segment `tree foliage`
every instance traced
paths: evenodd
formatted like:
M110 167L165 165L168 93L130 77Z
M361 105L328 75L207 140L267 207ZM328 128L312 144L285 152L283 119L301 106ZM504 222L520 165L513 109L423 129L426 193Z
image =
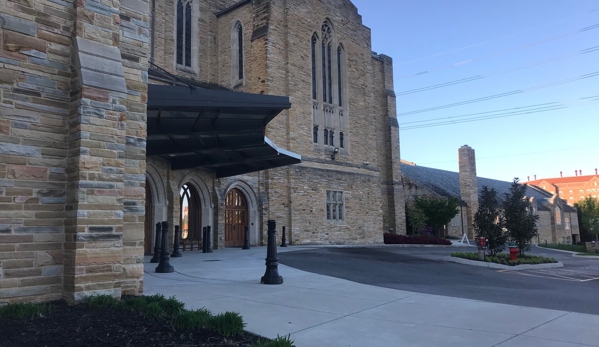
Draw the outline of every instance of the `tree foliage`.
M501 205L497 195L497 191L490 189L486 186L483 186L479 198L479 207L474 216L474 224L473 224L477 237L484 237L488 240L487 244L488 250L491 256L501 253L505 248L505 244L508 238L508 234L504 231L505 219L501 212Z
M414 204L406 203L406 215L408 227L410 228L412 234L418 234L422 228L426 226L427 219L423 211Z
M586 198L579 202L574 205L578 210L579 215L582 226L590 232L596 234L596 241L599 242L599 200L588 195Z
M539 217L538 215L534 215L529 203L525 198L526 190L526 185L519 184L519 178L514 178L509 192L505 194L505 199L503 203L505 226L509 234L510 241L516 244L521 254L530 249L530 242L532 238L538 234L538 229L536 223Z
M445 199L441 198L426 197L416 198L416 207L422 211L426 217L426 224L433 227L434 234L439 236L439 231L442 227L450 222L458 213L458 200L454 198Z

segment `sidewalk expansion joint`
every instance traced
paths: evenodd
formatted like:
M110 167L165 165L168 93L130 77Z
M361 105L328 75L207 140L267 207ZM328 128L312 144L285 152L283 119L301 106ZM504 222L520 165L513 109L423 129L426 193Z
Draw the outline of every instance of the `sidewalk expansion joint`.
M294 334L326 324L345 318L350 317L356 314L370 310L376 308L387 305L393 303L418 295L419 294L415 294L413 295L412 295L397 299L389 301L385 303L381 304L371 307L358 311L327 321L308 327L290 333L290 334Z
M513 339L517 337L522 336L527 333L538 328L556 320L570 314L572 312L567 312L555 318L540 324L536 326L521 333L515 335L507 339L492 346L490 347L495 347ZM551 340L549 339L544 339L547 340ZM564 341L559 341L562 342L566 342Z

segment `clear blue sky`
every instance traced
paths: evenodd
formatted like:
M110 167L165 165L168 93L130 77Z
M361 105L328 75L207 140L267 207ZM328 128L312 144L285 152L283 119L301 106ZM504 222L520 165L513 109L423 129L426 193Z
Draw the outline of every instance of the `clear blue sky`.
M398 118L400 126L401 157L418 165L454 171L458 170L457 149L466 143L476 150L478 176L509 181L517 176L524 181L536 174L538 178L559 177L561 171L567 176L574 176L574 170L582 170L584 175L593 174L599 166L599 0L354 0L365 25L372 29L372 50L392 56L394 63L394 76ZM418 128L414 126L478 117L500 117L495 119ZM477 77L472 82L455 83ZM510 92L518 92L504 97L498 96ZM419 87L427 90L414 93ZM594 77L579 78L594 73ZM464 103L458 106L447 107L456 103ZM471 102L480 98L489 100ZM438 109L420 112L432 108Z

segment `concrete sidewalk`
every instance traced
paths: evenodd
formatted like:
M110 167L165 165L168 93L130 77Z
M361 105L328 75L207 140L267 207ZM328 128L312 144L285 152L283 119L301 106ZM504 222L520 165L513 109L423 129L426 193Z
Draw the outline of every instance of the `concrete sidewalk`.
M170 259L176 273L158 274L154 272L156 264L149 264L150 257L145 258L144 295L160 293L166 296L174 296L185 303L187 308L206 308L214 313L232 311L240 313L247 324L246 330L269 338L290 334L297 347L325 346L329 347L450 346L497 346L506 347L533 346L556 347L579 346L599 346L599 316L552 310L516 306L402 291L366 285L298 270L279 264L279 273L284 279L283 285L264 285L259 282L265 270L266 247L255 247L250 250L233 249L219 250L213 253L183 252L183 258ZM307 248L294 246L286 249L279 248L279 253Z

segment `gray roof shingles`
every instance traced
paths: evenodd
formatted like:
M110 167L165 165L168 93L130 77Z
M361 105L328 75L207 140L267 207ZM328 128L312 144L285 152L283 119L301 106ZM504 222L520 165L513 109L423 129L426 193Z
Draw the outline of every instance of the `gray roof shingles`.
M459 174L455 172L425 167L406 164L401 164L401 170L402 174L412 181L423 186L441 196L448 197L453 197L460 200L460 189ZM483 186L494 189L498 192L498 196L501 200L509 190L512 182L501 181L499 180L477 177L478 191L482 190ZM539 202L550 199L552 195L540 189L532 189L527 186L527 197L533 197ZM538 204L538 210L547 210L542 204ZM568 208L576 211L569 206L564 208L569 212Z

